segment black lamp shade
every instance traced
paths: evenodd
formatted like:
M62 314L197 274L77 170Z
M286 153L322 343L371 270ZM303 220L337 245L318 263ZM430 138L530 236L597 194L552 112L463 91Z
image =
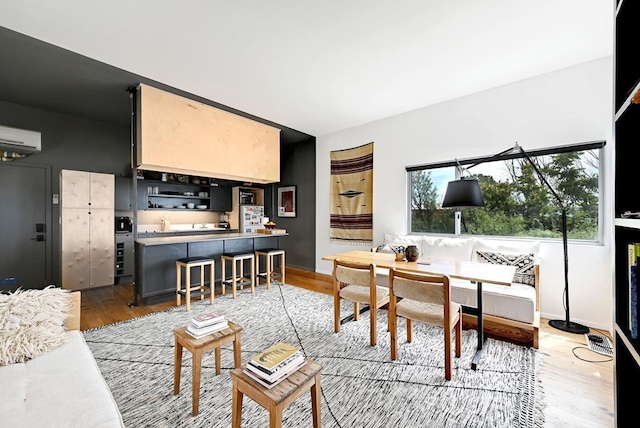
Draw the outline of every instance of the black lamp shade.
M481 207L485 205L482 193L477 179L460 179L460 180L450 181L448 184L442 206L444 208L450 208L477 207Z

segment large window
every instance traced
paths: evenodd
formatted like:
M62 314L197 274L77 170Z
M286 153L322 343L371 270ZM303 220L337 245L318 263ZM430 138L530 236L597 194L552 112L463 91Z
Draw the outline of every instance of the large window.
M562 238L562 204L566 210L568 239L598 241L600 236L599 226L601 193L600 164L603 142L596 142L526 152L562 202L558 200L543 182L522 152L515 150L505 154L426 165L407 167L410 189L410 233L422 233L486 235L512 237ZM462 176L478 178L486 206L480 208L442 209L442 203L448 182Z

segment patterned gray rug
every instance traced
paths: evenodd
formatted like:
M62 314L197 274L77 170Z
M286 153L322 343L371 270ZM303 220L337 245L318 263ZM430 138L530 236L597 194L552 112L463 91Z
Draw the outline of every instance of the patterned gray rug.
M84 336L117 402L127 427L231 427L231 381L229 372L233 367L232 345L222 347L222 373L216 377L214 353L205 354L203 361L199 416L191 416L191 353L184 351L180 394L173 396L173 329L188 324L192 316L215 309L225 310L228 319L242 326L242 362L246 362L250 357L277 342L287 342L302 349L307 357L321 364L322 426L327 428L368 427L534 427L543 425L543 396L538 377L542 354L533 349L488 339L477 372L470 368L476 344L476 333L472 330L464 330L462 357L454 360L454 378L448 382L444 379L442 329L414 323L414 343L407 344L403 321L399 323L399 360L390 360L386 310L379 310L378 345L374 348L369 345L369 314L363 314L359 321L346 323L338 335L333 332L333 297L293 286L276 284L269 290L260 285L253 296L247 289L240 291L235 301L230 294L217 297L213 306L203 302L194 303L189 313L180 307L97 329L85 331ZM283 412L283 427L312 427L310 395L304 394ZM246 397L243 408L243 428L269 427L268 412ZM346 301L342 309L343 316L351 312L352 305Z

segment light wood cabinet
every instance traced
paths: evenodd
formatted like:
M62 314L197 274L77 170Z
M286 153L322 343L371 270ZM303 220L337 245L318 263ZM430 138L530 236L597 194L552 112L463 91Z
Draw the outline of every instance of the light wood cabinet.
M140 85L137 92L136 111L137 130L136 143L136 164L139 169L259 183L271 183L280 181L280 130L275 128L217 108L145 85Z
M62 288L77 290L114 284L114 218L115 178L113 174L107 174L82 171L62 170L60 174L61 212L61 242Z

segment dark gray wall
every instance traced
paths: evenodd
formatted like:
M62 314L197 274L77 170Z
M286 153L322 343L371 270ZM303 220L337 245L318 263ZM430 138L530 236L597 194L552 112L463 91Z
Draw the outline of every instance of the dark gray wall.
M271 213L277 212L275 201L277 201L277 187L296 185L296 218L278 217L274 214L273 218L279 228L285 228L290 235L280 240L281 246L286 252L286 265L308 270L315 271L315 234L316 212L316 142L314 137L292 145L287 145L281 152L281 172L280 183L273 186L274 202Z
M50 166L51 175L48 179L48 203L51 207L50 230L48 237L50 243L47 258L51 265L51 276L46 282L61 285L59 205L52 205L52 195L60 192L59 174L62 169L68 169L125 175L130 173L130 132L129 128L52 112L0 101L0 125L37 131L42 133L42 151L31 155L23 159L12 161L14 166L21 163L30 163ZM10 204L3 204L0 209L13 209ZM9 183L0 183L0 185L9 185ZM10 185L20 185L18 182Z

